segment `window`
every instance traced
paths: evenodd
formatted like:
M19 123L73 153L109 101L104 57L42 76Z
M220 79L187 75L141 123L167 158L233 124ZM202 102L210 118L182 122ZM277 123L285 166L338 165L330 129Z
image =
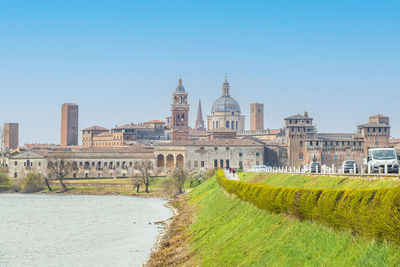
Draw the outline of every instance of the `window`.
M220 162L220 167L223 168L224 166L224 160L221 159Z
M16 160L14 163L14 166L17 166L18 164L18 162Z
M201 167L205 167L205 162L203 161L201 161Z
M303 154L301 153L299 153L299 160L303 160Z
M214 150L218 150L218 147L214 147Z
M226 150L229 150L231 148L227 147L226 146Z
M239 153L239 157L242 157L244 155L241 153Z
M242 161L239 161L239 168L242 169L243 169L243 165Z
M14 178L18 178L18 173L16 171L14 174Z
M257 157L260 155L258 151L256 154ZM258 163L257 165L259 165Z
M214 167L217 168L218 166L218 161L216 158L214 161Z
M226 128L230 129L229 128L229 124L230 125L229 121L226 121Z

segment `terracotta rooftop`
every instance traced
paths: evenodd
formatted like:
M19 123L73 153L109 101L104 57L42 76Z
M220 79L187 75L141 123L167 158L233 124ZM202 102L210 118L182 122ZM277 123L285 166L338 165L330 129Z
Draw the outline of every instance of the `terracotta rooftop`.
M144 122L144 124L166 124L166 122L158 120L151 120L153 121Z
M103 132L95 136L96 137L111 137L112 135L112 133L108 131L107 132Z
M302 114L297 114L286 118L285 119L285 120L290 119L312 119L310 116L309 118L307 113L307 116L301 115Z
M93 127L89 127L82 130L83 131L95 131L93 130L102 131L107 131L109 130L103 127L97 126L91 126Z
M152 127L148 125L131 124L125 124L127 125L117 126L113 128L112 129L112 130L123 129L151 129Z
M373 123L367 122L369 123L365 123L357 126L359 127L357 128L370 127L383 127L390 128L390 126L386 124L382 123Z
M282 129L269 129L269 133L272 134L280 134L282 131Z
M167 143L163 143L156 145L159 146L264 146L258 142L248 139L199 139L201 140L191 141L174 141Z
M236 133L236 131L234 130L229 129L225 127L220 127L222 128L218 128L211 131L214 133Z

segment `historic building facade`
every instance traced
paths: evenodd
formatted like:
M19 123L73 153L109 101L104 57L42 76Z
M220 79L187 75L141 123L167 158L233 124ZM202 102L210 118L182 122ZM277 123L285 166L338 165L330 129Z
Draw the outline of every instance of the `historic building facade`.
M240 106L234 98L230 96L230 86L225 76L225 80L222 86L222 96L215 101L212 106L211 113L207 119L207 127L208 131L217 129L223 127L237 131L241 131L245 129L245 117L241 115L241 111Z
M172 168L179 167L208 169L220 167L223 168L240 168L246 170L250 170L255 165L260 165L264 163L264 146L262 143L248 139L202 139L195 141L179 141L161 144L155 146L155 158L157 167L164 168Z
M371 116L368 123L359 125L357 133L318 133L313 123L313 118L309 117L306 111L303 116L300 114L285 118L285 127L288 155L287 166L304 166L309 163L314 162L318 162L329 166L333 165L338 166L345 160L356 160L362 166L363 159L367 154L369 148L380 147L389 147L390 129L388 116L379 115Z
M136 143L142 143L147 144L153 141L159 141L168 140L168 136L165 127L165 122L156 120L151 121L140 124L128 124L112 128L111 131L105 128L98 126L93 126L82 130L82 147L86 148L109 147L125 147L130 146Z
M54 155L61 153L65 156L67 163L72 165L72 170L67 178L95 178L106 177L110 178L125 177L132 177L135 172L135 166L143 161L151 161L154 165L154 149L149 146L139 144L126 148L106 148L88 149L70 150L48 149L32 149L10 157L9 160L9 176L16 178L25 178L31 172L39 173L45 177L49 177L48 165Z

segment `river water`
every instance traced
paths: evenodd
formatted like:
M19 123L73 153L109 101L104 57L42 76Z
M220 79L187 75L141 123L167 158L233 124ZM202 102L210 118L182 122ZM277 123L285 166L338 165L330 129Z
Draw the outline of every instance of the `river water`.
M144 198L109 196L57 195L20 194L0 194L0 266L141 266L148 258L161 230L159 225L153 223L164 220L172 216L171 210L165 207L166 200L151 198Z

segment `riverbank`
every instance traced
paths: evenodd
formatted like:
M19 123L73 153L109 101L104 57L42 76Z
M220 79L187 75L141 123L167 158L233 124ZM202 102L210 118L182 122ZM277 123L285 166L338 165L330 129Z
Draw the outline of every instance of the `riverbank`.
M308 221L301 221L285 215L269 213L226 193L217 184L215 178L211 178L193 190L187 195L172 202L180 213L173 220L168 233L168 239L162 242L160 250L152 254L148 266L278 266L286 265L339 266L395 266L400 265L400 246L396 243L384 241L378 241L360 236L354 236L350 231L336 231L326 226Z

